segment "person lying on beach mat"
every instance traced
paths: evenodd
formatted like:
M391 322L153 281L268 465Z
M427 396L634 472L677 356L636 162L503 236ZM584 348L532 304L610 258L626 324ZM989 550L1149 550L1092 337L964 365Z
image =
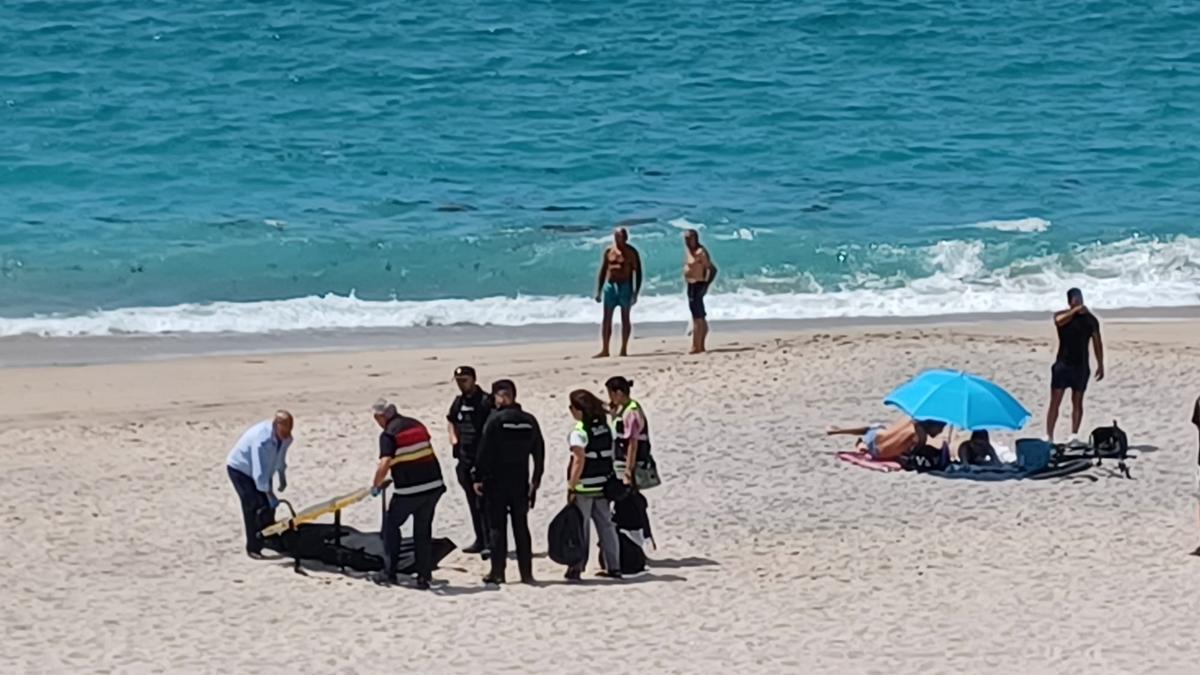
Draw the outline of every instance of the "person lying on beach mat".
M856 451L864 453L877 460L887 460L899 458L926 444L929 439L940 435L945 428L945 423L928 420L920 421L905 419L889 425L874 424L863 427L833 428L826 431L827 435L851 435L859 437L856 446Z

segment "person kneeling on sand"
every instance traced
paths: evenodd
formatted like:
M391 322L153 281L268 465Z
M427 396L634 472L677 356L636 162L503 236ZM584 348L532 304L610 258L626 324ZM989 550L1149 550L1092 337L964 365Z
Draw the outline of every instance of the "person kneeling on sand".
M887 426L880 424L873 424L865 427L837 428L827 430L827 435L850 435L859 436L856 446L856 451L864 453L877 460L893 460L910 453L915 449L926 445L929 439L940 435L945 427L944 423L929 420L921 421L906 419Z

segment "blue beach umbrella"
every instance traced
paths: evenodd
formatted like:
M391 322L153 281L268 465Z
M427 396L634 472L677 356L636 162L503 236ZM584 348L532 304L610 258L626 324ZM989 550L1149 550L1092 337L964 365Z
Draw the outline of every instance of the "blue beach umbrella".
M1001 387L983 378L963 372L939 369L926 371L894 390L884 399L884 403L897 408L916 420L928 420L942 422L965 430L1020 430L1032 416L1014 397Z

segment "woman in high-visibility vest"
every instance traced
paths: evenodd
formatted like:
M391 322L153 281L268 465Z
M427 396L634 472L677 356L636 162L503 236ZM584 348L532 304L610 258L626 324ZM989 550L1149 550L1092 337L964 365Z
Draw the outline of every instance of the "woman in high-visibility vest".
M589 547L589 528L586 523L590 519L594 524L600 538L604 569L596 576L620 579L619 544L610 504L604 493L605 484L613 479L613 439L604 403L588 390L579 389L569 395L570 412L577 422L569 435L569 444L572 455L568 476L568 498L581 512L585 524L583 535L584 561L566 571L567 580L578 580L586 566Z

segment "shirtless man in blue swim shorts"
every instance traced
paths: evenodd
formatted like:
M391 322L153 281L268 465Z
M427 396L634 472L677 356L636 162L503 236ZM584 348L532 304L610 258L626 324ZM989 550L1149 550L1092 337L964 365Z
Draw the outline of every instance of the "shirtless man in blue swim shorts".
M637 250L628 244L628 234L624 227L618 227L614 232L614 243L604 251L599 270L595 300L603 303L602 336L602 348L595 358L608 358L614 309L619 307L621 311L622 337L620 356L627 356L628 344L632 332L631 309L636 302L642 286L643 271L640 256Z

